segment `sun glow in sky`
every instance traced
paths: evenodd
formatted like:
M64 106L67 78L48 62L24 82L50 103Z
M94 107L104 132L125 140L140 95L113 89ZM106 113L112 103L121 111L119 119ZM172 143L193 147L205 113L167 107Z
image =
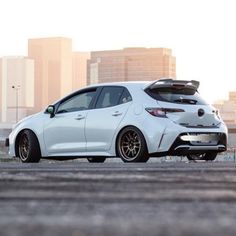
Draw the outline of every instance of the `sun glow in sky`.
M27 55L27 38L50 37L55 37L59 36L73 38L73 51L87 51L121 49L125 47L164 47L171 48L173 54L177 59L177 79L193 79L201 81L200 90L201 94L211 102L221 99L227 99L228 91L236 91L236 26L236 0L231 0L0 0L0 57L14 55Z

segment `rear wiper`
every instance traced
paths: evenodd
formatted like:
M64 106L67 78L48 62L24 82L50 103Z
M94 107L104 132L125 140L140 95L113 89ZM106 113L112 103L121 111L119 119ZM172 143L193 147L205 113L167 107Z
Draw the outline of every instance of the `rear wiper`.
M191 104L196 104L197 102L197 100L191 99L177 99L173 101L177 103Z

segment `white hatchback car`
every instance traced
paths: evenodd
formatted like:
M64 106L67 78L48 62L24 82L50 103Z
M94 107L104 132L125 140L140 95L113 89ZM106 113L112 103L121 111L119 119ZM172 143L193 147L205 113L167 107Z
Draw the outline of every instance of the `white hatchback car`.
M44 111L24 119L18 123L9 136L10 155L18 157L24 162L38 162L41 158L52 158L59 159L85 157L91 162L104 162L106 158L119 156L125 162L146 162L151 156L156 157L167 155L177 155L186 156L191 160L214 160L219 152L225 151L227 147L227 129L215 108L205 102L199 95L198 91L199 81L186 81L167 79L152 82L126 82L103 84L89 86L73 93L50 106Z

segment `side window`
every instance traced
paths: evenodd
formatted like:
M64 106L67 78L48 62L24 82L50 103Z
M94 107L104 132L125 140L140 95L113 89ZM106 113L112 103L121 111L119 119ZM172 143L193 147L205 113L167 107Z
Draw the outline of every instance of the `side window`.
M57 113L61 113L77 111L89 109L89 107L96 92L96 90L91 90L93 91L89 91L82 93L76 95L61 103L58 108Z
M119 87L111 86L109 87L105 87L103 88L101 93L98 99L96 106L96 108L104 108L118 105L122 94L124 89L123 87Z
M132 98L129 92L125 87L124 90L120 99L119 105L120 104L126 103L132 101Z

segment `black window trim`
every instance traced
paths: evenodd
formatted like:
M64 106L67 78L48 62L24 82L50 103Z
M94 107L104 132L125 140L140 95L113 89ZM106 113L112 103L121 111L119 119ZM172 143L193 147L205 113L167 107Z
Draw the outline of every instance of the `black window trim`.
M123 104L125 103L121 103L121 99L124 93L127 91L129 95L131 98L131 99L132 100L128 101L129 102L131 102L133 99L129 91L125 86L123 90L123 91L120 97L118 105ZM127 102L126 102L126 103L127 103Z
M90 104L88 109L85 110L89 110L93 108L94 104L94 102L97 96L98 90L99 87L88 87L90 88L85 88L77 91L71 94L70 94L62 99L63 100L58 101L54 106L55 106L55 114L62 114L64 113L59 113L57 112L61 104L62 104L68 100L70 100L70 99L83 93L95 91L95 94ZM72 112L76 112L77 111L72 111ZM71 112L67 112L70 113L71 113Z
M57 113L59 106L63 103L69 99L82 93L91 91L95 90L95 94L88 109L85 110L98 109L105 109L103 108L96 108L96 105L99 97L103 89L107 87L119 87L123 88L123 90L119 99L119 103L116 105L121 105L121 98L124 92L127 90L131 98L131 101L133 101L132 95L131 94L128 89L124 86L118 85L107 85L103 86L98 86L83 88L79 90L75 91L75 92L68 95L52 105L55 107L55 114L66 114L64 113Z
M130 95L131 99L131 101L133 100L131 95L129 91L125 86L117 85L105 85L107 86L103 86L99 87L99 91L96 92L98 92L96 96L96 101L95 99L93 109L104 109L113 107L123 104L119 102L121 102L121 98L123 94L125 91L126 89ZM108 88L111 87L121 88L123 89L119 98L118 104L114 106L104 107L105 108L98 107L98 108L96 107L97 105L98 100L104 88Z

